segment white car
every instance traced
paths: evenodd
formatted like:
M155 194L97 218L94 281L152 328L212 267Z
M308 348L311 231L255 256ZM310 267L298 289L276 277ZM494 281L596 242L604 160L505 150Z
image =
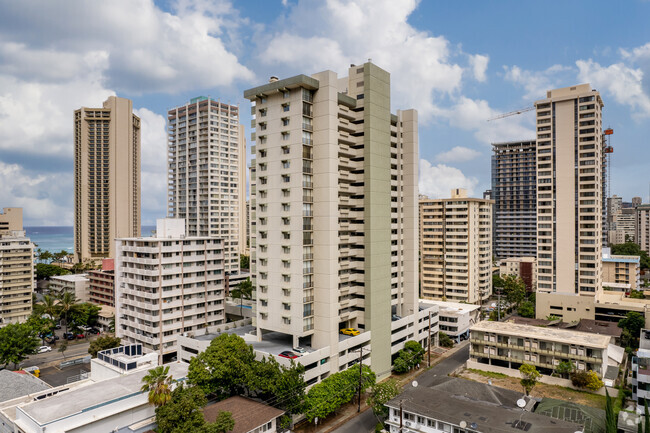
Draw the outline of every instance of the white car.
M306 349L305 349L301 347L294 347L293 350L295 352L298 354L302 355L307 353Z
M49 352L53 349L51 347L47 346L40 346L38 350L39 355L41 353Z

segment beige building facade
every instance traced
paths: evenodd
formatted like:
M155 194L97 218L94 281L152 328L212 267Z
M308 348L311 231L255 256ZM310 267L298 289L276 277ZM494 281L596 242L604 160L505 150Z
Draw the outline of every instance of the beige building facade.
M224 270L230 274L240 274L240 253L245 221L245 208L246 176L245 172L246 156L246 142L243 132L243 126L239 124L239 107L201 96L191 99L187 104L168 110L168 217L185 219L187 236L212 237L224 240Z
M0 327L10 323L18 323L27 320L32 312L32 295L35 284L34 275L34 245L25 235L23 228L22 208L4 208L0 216Z
M650 204L641 204L636 207L635 237L635 241L641 248L643 250L650 254Z
M327 71L308 76L302 75L280 80L273 76L268 84L245 91L244 96L254 102L253 162L251 169L251 263L257 300L256 309L257 335L263 339L264 332L275 331L290 336L296 345L306 345L316 349L329 347L336 358L340 328L352 327L371 332L372 368L384 377L391 367L391 310L405 317L417 309L417 212L418 150L417 112L413 110L390 112L390 74L370 62L350 68L348 77L338 77L336 73Z
M165 361L177 352L176 338L185 331L192 333L204 328L225 323L224 302L224 249L222 240L209 237L185 237L185 222L181 219L162 219L157 222L156 237L140 238L125 238L116 240L117 255L115 261L115 323L116 335L125 341L142 344L145 348L157 352Z
M450 198L421 200L419 204L420 211L421 295L423 299L445 300L456 302L478 303L488 298L492 291L492 200L468 198L465 189L453 189Z
M603 286L605 290L618 291L628 293L632 290L639 290L640 286L640 256L610 255L608 247L603 254Z
M527 291L532 292L536 291L537 284L536 277L537 276L536 261L536 257L517 257L513 258L507 258L500 261L500 276L504 277L508 275L513 275L521 278L526 286Z
M603 221L603 179L602 100L598 92L592 89L588 83L575 86L547 91L547 98L535 102L537 117L537 273L537 292L572 294L595 297L602 291L602 270L601 266Z
M75 262L95 261L115 255L114 238L140 236L141 177L140 172L141 137L140 130L140 118L133 114L132 100L111 96L106 100L101 108L89 108L83 107L74 112L74 146L75 209L74 246Z

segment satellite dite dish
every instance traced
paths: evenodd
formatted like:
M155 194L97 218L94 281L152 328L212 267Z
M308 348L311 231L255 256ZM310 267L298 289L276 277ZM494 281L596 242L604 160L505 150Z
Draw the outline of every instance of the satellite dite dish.
M523 399L518 399L516 403L518 407L523 409L526 405L526 401Z
M459 426L462 428L466 428L467 426L467 422L463 420L461 422L460 420Z
M415 380L412 382L412 386L415 388L418 386L418 382Z

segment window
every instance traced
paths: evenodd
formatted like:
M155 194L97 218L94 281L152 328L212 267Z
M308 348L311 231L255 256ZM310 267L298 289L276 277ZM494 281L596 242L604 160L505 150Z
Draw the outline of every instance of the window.
M289 146L283 146L281 147L282 151L282 154L288 154L290 153L290 149Z
M290 98L290 91L283 91L282 94L283 95L283 99L286 99Z
M267 109L265 108L259 110L260 117L265 117L267 114Z
M356 97L357 101L358 100L364 99L364 95L362 92L360 95L359 93Z
M283 112L289 112L290 110L290 103L284 103L283 105L282 103L282 108Z
M289 211L290 209L290 204L288 203L282 203L282 210L285 211Z
M288 126L290 123L290 119L287 117L285 117L281 119L282 123L282 126Z
M282 175L282 181L285 183L289 183L290 181L290 175ZM263 182L264 185L267 182Z
M290 168L290 161L286 160L283 160L282 163L282 168L286 169Z
M283 225L290 225L290 218L286 217L283 217L282 220Z
M281 137L282 135L282 140L284 141L288 141L290 138L290 133L288 132L282 132Z

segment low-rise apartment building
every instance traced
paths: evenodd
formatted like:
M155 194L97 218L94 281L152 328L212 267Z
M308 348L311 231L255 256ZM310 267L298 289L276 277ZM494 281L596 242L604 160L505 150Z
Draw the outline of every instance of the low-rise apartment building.
M88 271L89 287L88 285L89 301L99 305L114 307L115 303L114 278L115 278L114 269L114 259L104 259L102 262L102 269Z
M470 328L470 356L468 367L483 369L498 367L512 371L512 375L519 376L517 369L523 364L533 364L542 375L551 375L560 362L570 362L578 370L586 371L591 370L603 378L609 364L608 347L611 342L611 336L585 333L568 330L541 327L503 322L483 321Z
M116 335L125 341L142 344L145 348L157 352L164 359L172 359L176 354L176 339L181 334L225 323L224 302L223 240L207 237L185 237L185 222L181 219L158 219L156 237L117 239L115 281Z
M609 248L603 248L603 255L602 263L603 275L602 279L604 290L608 290L624 292L628 293L632 290L638 290L640 287L640 256L611 255Z
M6 324L25 321L32 314L32 295L34 287L34 246L23 230L22 208L4 208L0 216L0 327Z
M89 300L88 291L90 281L87 274L69 274L67 275L55 276L51 277L48 287L49 292L54 295L59 295L65 292L69 292L75 295L75 298L81 302L85 302Z
M637 414L644 414L646 400L650 406L650 329L642 329L640 332L639 349L636 355L632 359L632 375L633 399L637 404Z
M444 333L457 342L469 338L469 330L471 326L480 321L480 312L481 308L479 305L451 302L425 300L421 300L419 305L426 306L435 305L439 310L438 319L439 327L439 331Z
M318 349L310 346L304 346L305 352L294 360L306 367L304 379L308 385L312 385L324 379L333 371L342 371L357 364L361 350L364 364L371 366L371 331L366 331L354 336L338 334L337 352L333 352L331 346ZM272 356L282 365L289 366L291 360L278 356L282 351L293 351L292 339L279 332L270 332L264 335L264 340L259 341L253 333L255 327L251 325L233 328L231 323L226 331L226 326L211 327L200 333L190 333L178 337L179 360L189 363L192 357L206 350L213 339L223 332L237 334L253 347L257 359ZM391 333L390 338L391 356L394 358L406 341L413 340L418 341L427 349L430 335L432 345L438 341L439 322L438 306L421 303L418 312L391 322ZM379 376L390 374L389 370L385 372L374 372Z
M536 276L537 272L536 267L536 257L516 257L514 258L508 258L501 260L499 273L502 278L508 275L513 275L522 279L528 292L535 292L537 284Z

